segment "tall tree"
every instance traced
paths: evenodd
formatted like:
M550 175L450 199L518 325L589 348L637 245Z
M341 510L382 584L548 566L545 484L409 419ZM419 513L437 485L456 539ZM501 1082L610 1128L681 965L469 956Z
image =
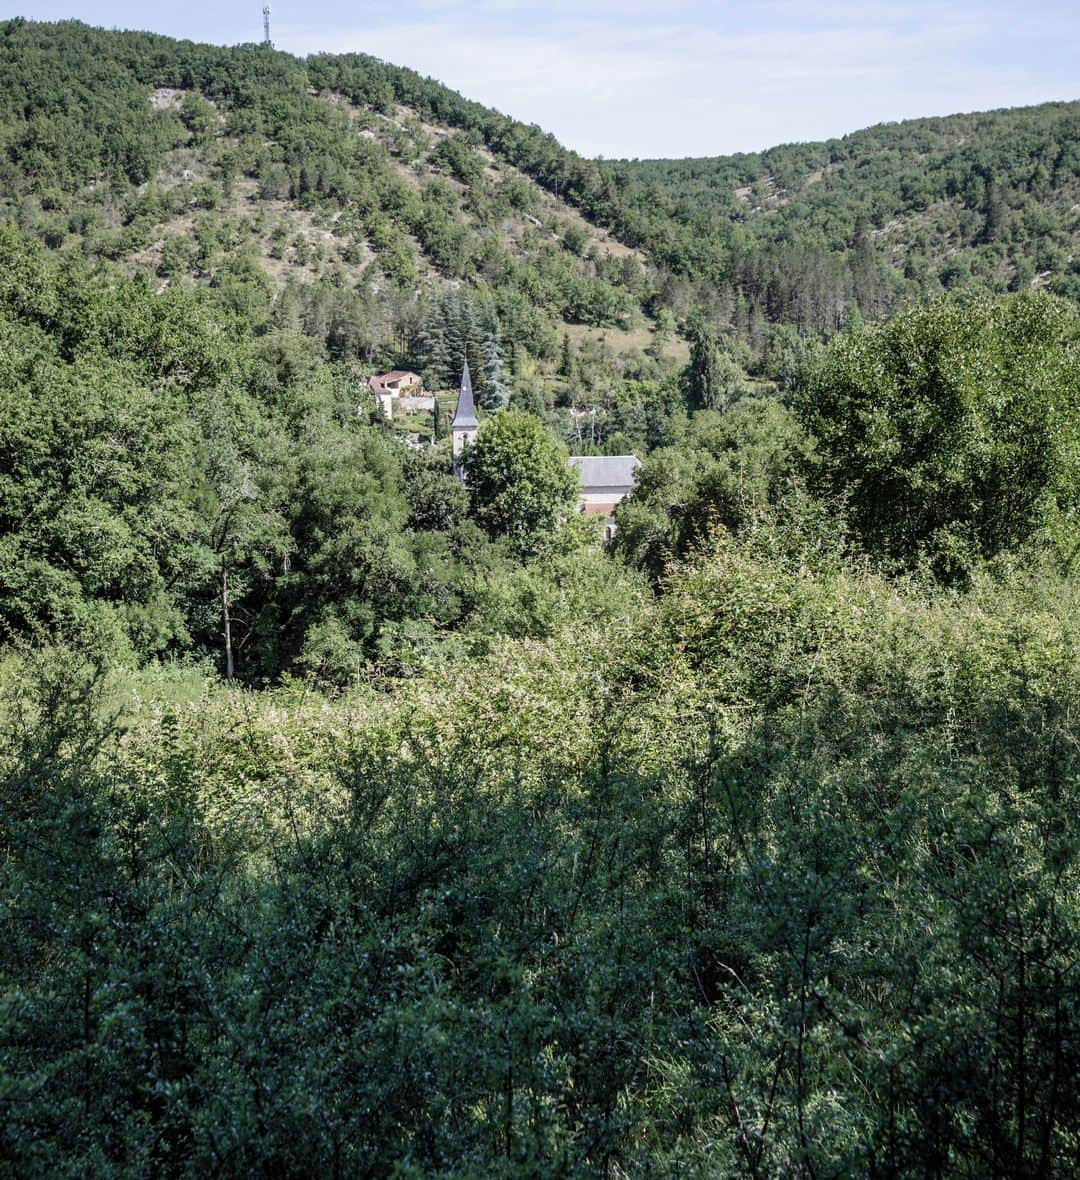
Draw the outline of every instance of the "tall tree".
M1044 293L1029 293L996 301L944 300L903 314L884 327L861 329L835 339L798 402L805 422L818 439L824 456L820 475L829 492L847 495L853 522L871 548L909 564L927 556L943 576L958 576L973 559L1020 546L1041 529L1071 533L1080 504L1080 321L1073 307Z
M522 553L532 550L543 536L556 528L571 512L577 492L577 478L569 465L566 449L535 416L510 409L487 420L481 425L476 440L465 460L466 483L469 491L473 515L490 536L508 538Z
M434 293L429 293L425 306L422 326L420 330L420 364L426 386L432 389L443 389L452 385L452 360L450 343L448 337L444 299Z
M478 393L480 404L489 411L496 411L505 408L509 401L509 391L505 382L503 363L500 325L493 303L489 300L484 303L479 319L482 337L481 351L483 360L480 384Z
M734 360L721 348L714 331L702 318L698 318L691 327L691 352L686 374L688 408L692 411L703 410L727 410L735 400L741 384L741 370Z
M252 460L238 449L222 420L209 432L207 478L216 511L210 521L206 544L211 552L219 601L223 666L226 679L232 681L236 674L236 656L252 633L255 605L244 602L260 580L272 578L274 561L289 554L290 541L285 520L270 484L270 471L256 475Z

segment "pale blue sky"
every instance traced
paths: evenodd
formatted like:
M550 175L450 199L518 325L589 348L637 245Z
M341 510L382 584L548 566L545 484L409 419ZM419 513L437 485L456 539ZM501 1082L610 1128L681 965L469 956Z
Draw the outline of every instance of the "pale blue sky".
M1080 97L1080 0L935 0L795 2L791 0L673 0L647 4L634 0L552 0L545 4L503 0L371 0L364 4L334 0L273 0L272 33L277 47L294 53L362 51L431 75L470 97L552 132L566 145L590 155L650 157L719 154L837 136L877 122ZM127 0L4 0L0 12L45 20L75 18L106 27L143 28L180 37L226 44L261 39L261 0L185 0L152 6Z

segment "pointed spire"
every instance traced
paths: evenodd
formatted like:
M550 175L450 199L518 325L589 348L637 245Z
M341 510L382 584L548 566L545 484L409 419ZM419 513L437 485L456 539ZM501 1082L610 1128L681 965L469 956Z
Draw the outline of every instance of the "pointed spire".
M476 428L479 424L475 411L471 379L467 359L462 374L459 397L454 418L452 422L452 429Z

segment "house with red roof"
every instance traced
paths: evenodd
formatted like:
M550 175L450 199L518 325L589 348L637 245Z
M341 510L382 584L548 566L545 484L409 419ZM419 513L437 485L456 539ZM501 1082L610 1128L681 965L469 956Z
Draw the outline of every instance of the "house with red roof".
M423 382L421 376L412 371L394 370L384 374L370 376L369 387L387 419L393 418L394 404L401 397L415 398L424 396Z

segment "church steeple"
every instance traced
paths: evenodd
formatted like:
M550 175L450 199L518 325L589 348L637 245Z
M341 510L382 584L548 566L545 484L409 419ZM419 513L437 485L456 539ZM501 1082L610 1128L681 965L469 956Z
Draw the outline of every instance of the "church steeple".
M451 425L452 435L452 447L454 470L459 479L464 480L463 458L465 446L475 439L479 424L475 410L471 380L467 359L463 369L459 394L455 415Z

